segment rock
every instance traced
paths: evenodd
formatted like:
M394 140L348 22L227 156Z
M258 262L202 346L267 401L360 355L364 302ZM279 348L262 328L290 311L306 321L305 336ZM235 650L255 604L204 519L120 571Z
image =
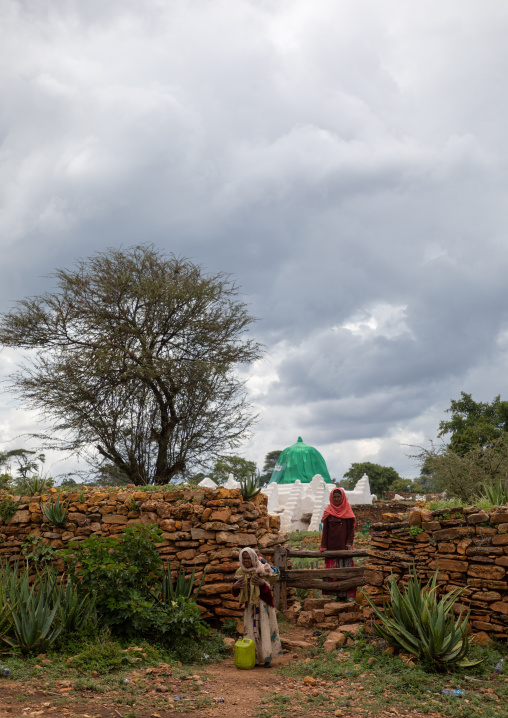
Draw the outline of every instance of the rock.
M433 538L438 541L444 540L445 541L472 534L474 530L473 527L450 527L433 532Z
M422 518L421 511L417 509L412 509L409 514L408 518L408 522L409 526L414 526L421 527L422 522Z
M106 524L126 524L128 520L126 516L121 515L117 514L110 514L102 516L102 522Z
M19 510L10 518L10 524L28 523L30 520L30 511L26 510Z
M315 644L306 641L292 640L286 639L281 636L281 642L283 646L293 650L305 650L311 648L313 648Z
M303 680L303 683L306 685L312 686L316 685L317 682L315 678L311 676L305 676Z
M387 523L393 523L400 522L401 520L401 516L400 514L390 513L389 512L381 514L381 521Z
M490 518L490 523L493 524L498 524L508 522L508 511L504 510L505 511L498 511L492 514Z
M326 604L330 603L330 599L328 598L305 598L303 604L303 609L306 611L311 611L315 609L323 609Z
M430 562L429 567L433 570L438 569L446 571L466 572L469 567L469 563L466 561L454 560L436 557L436 559Z
M307 628L312 626L314 622L314 617L312 612L302 611L298 617L297 622L298 626Z
M479 632L472 635L470 639L470 643L482 646L488 646L493 644L493 641L486 632Z
M191 534L192 540L209 539L215 539L215 532L205 530L201 528L191 528Z
M433 531L438 530L441 528L441 524L437 521L433 520L428 520L430 521L422 521L422 523L421 527L426 531Z
M498 580L502 579L506 575L506 571L503 567L499 566L495 566L487 565L489 566L479 565L471 565L467 573L469 576L491 580Z
M357 623L353 624L345 624L340 626L341 632L348 633L355 635L359 632L362 627L362 625Z
M324 611L326 616L336 616L343 612L350 610L352 604L348 602L331 602L324 605Z
M489 515L485 511L481 511L477 513L471 514L467 517L467 522L470 524L475 524L489 521Z
M492 536L492 544L494 545L498 545L507 546L508 544L508 533L506 534L500 534Z
M346 637L343 632L337 631L329 633L323 645L325 652L330 652L334 650L339 646L346 644Z
M497 601L499 602L495 602L490 605L489 610L492 611L503 613L503 614L508 615L508 602L504 601Z

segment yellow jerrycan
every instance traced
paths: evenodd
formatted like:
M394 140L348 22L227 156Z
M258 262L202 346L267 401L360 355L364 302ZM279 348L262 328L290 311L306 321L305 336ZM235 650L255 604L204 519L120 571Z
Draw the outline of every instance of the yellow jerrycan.
M236 641L234 648L234 660L236 668L241 669L253 669L255 666L255 644L253 640L247 638L243 638Z

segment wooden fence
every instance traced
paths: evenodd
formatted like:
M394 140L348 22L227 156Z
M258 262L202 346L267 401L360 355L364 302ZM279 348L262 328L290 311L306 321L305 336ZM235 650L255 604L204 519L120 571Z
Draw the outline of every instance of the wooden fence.
M354 550L321 551L299 550L282 547L277 547L274 552L274 565L279 569L280 579L274 587L274 603L277 608L287 609L287 587L310 589L319 589L331 593L348 591L364 584L366 570L362 567L288 569L288 560L293 557L322 559L329 558L353 558L367 555L367 551L362 549Z

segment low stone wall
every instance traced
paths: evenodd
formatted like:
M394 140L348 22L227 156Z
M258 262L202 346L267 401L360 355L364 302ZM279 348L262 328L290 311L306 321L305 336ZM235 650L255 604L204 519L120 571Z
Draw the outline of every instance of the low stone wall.
M280 519L267 514L267 497L259 493L252 501L244 501L238 489L229 490L220 488L216 490L196 489L146 492L134 489L124 490L90 490L85 493L70 492L59 495L68 506L68 525L63 529L49 525L42 512L42 504L51 500L54 494L30 497L12 497L19 502L19 509L7 525L0 519L0 556L13 560L19 557L23 542L29 534L42 538L44 543L58 549L65 547L71 541L80 541L90 536L108 536L120 533L126 525L145 524L158 525L162 531L161 540L157 545L160 556L175 572L181 564L189 574L196 568L195 578L199 581L206 567L206 575L198 600L204 618L242 618L243 612L231 595L231 580L238 567L238 553L243 546L250 546L269 557L277 545L283 543L286 537L279 533ZM61 572L64 568L63 561L54 564ZM0 501L6 496L5 492L0 492Z
M402 514L407 513L409 507L407 503L399 502L390 502L392 503L367 504L359 505L361 504L351 506L356 518L356 530L358 531L367 521L370 524L381 521L382 514L389 512Z
M386 586L393 572L400 583L407 583L410 568L415 565L420 578L430 577L437 570L440 591L448 591L457 587L464 589L453 609L458 613L463 607L471 610L470 623L476 642L486 642L491 638L507 639L508 632L508 508L499 508L491 512L482 511L476 507L459 507L432 511L414 508L401 520L400 514L383 514L384 521L371 526L371 547L368 551L368 584L364 590L376 604L381 604L387 593ZM364 608L364 618L371 614L370 609Z

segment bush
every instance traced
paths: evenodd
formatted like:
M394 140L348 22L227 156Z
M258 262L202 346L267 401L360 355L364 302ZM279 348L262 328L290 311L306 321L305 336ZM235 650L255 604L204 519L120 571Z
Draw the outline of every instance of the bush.
M469 611L463 619L462 613L455 619L452 608L463 589L456 589L437 599L436 592L438 570L423 588L414 567L408 585L401 594L395 579L389 583L390 602L381 609L373 604L370 598L363 594L381 623L375 623L374 627L378 634L391 645L415 655L438 670L443 670L453 665L468 667L476 665L481 661L466 661L469 647L467 633Z
M85 592L95 591L97 610L102 624L121 636L131 637L149 634L166 644L185 638L203 637L209 630L201 619L201 614L194 600L189 598L192 586L180 571L176 588L172 585L170 570L167 577L163 575L163 565L155 545L160 536L160 529L149 526L128 526L120 536L104 538L93 536L77 544L73 544L61 553L68 564L70 577ZM180 596L179 587L183 590Z

